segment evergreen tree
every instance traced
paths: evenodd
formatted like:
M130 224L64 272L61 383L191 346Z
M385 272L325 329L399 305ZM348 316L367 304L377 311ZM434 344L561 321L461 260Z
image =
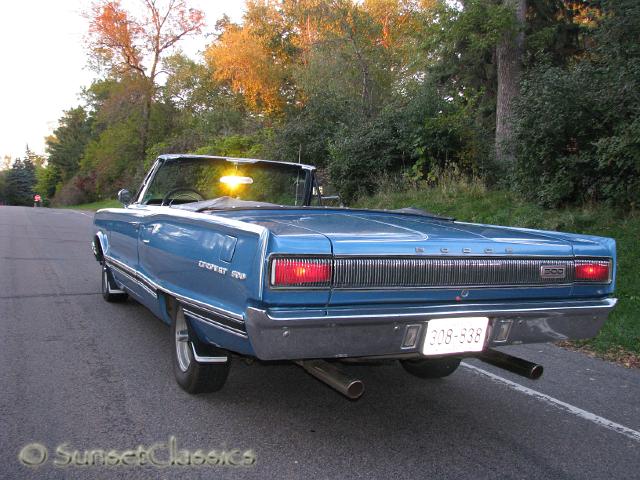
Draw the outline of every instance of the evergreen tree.
M6 182L6 190L7 202L11 205L33 205L33 188L36 182L35 166L29 158L23 160L18 158L13 164L7 175Z

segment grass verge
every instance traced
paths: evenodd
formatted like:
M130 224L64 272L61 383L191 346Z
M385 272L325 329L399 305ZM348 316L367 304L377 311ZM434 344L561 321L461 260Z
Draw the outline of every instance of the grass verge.
M412 189L400 191L387 188L372 197L361 198L357 203L358 207L391 209L411 206L442 215L452 216L460 220L483 223L563 231L613 237L617 243L618 262L616 295L619 300L618 305L597 337L588 341L571 342L571 348L594 353L603 358L617 361L628 366L640 366L640 277L637 267L640 262L640 215L628 212L623 213L601 206L547 210L520 199L512 193L504 191L491 191L478 184L453 183L433 188Z
M114 208L121 207L121 204L116 200L102 200L102 201L70 206L65 206L61 208L71 209L86 210L95 211L104 208Z

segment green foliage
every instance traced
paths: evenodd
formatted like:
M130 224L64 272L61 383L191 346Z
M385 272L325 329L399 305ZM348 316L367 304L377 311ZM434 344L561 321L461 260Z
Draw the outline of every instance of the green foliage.
M86 192L87 198L83 201L90 201L97 193L102 194L112 195L121 188L130 188L135 187L135 178L141 165L140 152L140 138L136 128L138 124L137 118L133 117L124 121L110 125L98 137L87 145L82 165L82 172L90 172L95 174L95 186L89 188ZM76 200L72 203L79 203L84 200ZM80 187L76 178L76 187Z
M85 106L66 111L48 144L49 166L38 174L38 189L50 194L54 184L59 201L84 201L111 196L119 187L134 188L158 154L190 152L220 155L261 157L313 164L326 170L345 200L376 191L382 178L399 175L412 184L435 185L447 178L461 180L479 178L491 185L497 178L544 206L604 201L635 208L640 190L638 151L640 99L639 4L632 0L573 2L566 0L528 0L525 73L516 123L517 166L513 172L499 172L493 162L497 81L495 47L504 37L517 31L513 11L496 0L341 2L249 2L242 23L221 22L203 61L193 61L180 53L162 58L163 85L154 85L149 127L145 123L150 80L130 70L97 80L83 94Z
M6 187L6 181L9 170L0 170L0 205L4 205L8 202L7 198Z
M57 186L62 180L58 167L55 165L50 164L47 166L36 170L36 183L34 190L43 197L43 201L53 197L55 195Z
M478 129L487 130L489 134L484 141L491 145L491 134L495 125L497 78L495 48L502 36L515 31L516 24L513 12L498 2L483 0L470 0L464 2L464 9L452 2L438 1L435 9L425 11L422 16L421 47L422 58L416 60L425 65L425 69L431 78L439 84L443 95L453 98L460 98L474 103L474 109L467 114L472 115Z
M83 107L77 107L64 112L63 116L59 119L59 126L54 130L53 135L46 139L49 165L55 168L56 175L59 176L61 181L68 181L78 170L86 147L91 137L91 125L92 121Z
M295 108L291 108L286 117L279 123L268 149L270 158L295 162L299 159L303 163L311 164L323 167L327 165L330 144L341 129L359 125L366 120L359 97L359 92L354 88L353 69L345 63L345 59L334 55L322 48L317 48L304 69L298 70L298 82L307 97L305 103Z
M241 96L233 93L223 84L214 80L213 72L206 64L198 63L179 53L164 60L164 67L168 74L167 80L162 92L163 103L173 105L177 111L174 130L167 144L177 151L191 151L205 144L210 137L245 133L251 131L254 122L249 118Z
M483 0L465 0L463 8L453 2L438 2L435 9L425 11L423 15L425 48L431 52L437 52L442 56L456 57L463 63L469 62L461 57L477 57L472 61L476 61L492 51L505 33L515 31L516 25L512 10L500 3Z
M586 51L587 55L566 68L542 64L530 69L524 80L517 121L517 139L518 159L514 185L540 204L550 206L591 201L605 201L616 204L636 207L640 201L640 98L635 92L640 91L640 51L637 40L640 36L640 4L631 0L621 0L617 2L606 2L602 24L593 34L592 45Z
M6 181L5 192L7 203L11 205L19 205L26 206L33 205L33 197L34 193L33 188L36 183L36 178L35 173L36 167L29 158L21 159L17 158L14 162L11 168L6 175Z
M123 206L116 200L114 199L109 199L88 203L64 206L63 208L72 209L82 210L95 211L105 208L119 208Z
M556 66L565 66L571 63L577 57L583 54L586 45L592 32L597 26L601 13L599 0L578 2L562 0L528 0L528 6L527 25L525 30L526 34L526 56L525 63L531 65L544 61Z
M204 155L213 155L235 157L260 158L263 148L260 136L255 136L233 135L234 136L220 137L211 143L198 149L193 153Z
M381 178L403 170L412 181L427 179L436 184L443 175L473 177L484 168L482 151L483 133L468 113L469 103L449 98L443 98L438 88L426 83L417 85L405 96L398 98L397 103L389 105L377 118L356 128L345 129L336 135L331 145L329 171L334 183L344 200L348 202L358 195L375 192Z

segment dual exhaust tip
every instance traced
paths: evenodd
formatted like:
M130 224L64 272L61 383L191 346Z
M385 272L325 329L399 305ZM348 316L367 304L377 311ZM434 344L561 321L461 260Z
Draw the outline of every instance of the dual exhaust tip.
M365 389L364 384L360 379L353 378L334 365L323 360L303 360L295 362L310 374L350 399L355 400L361 397Z
M322 360L317 359L315 360L299 360L295 362L310 374L345 396L351 400L355 400L361 397L365 390L364 384L361 380L352 377L333 364ZM507 370L532 380L537 380L543 375L543 366L499 351L489 349L482 352L477 358L482 361L503 369Z
M490 349L487 349L480 354L477 358L484 362L492 365L512 372L532 380L538 380L542 375L544 370L543 366L502 352Z

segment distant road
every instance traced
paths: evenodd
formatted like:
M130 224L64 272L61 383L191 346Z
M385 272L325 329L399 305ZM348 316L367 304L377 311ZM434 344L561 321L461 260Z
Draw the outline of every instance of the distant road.
M0 207L0 479L150 478L363 479L517 478L640 479L640 373L549 345L513 348L509 351L545 365L545 376L535 383L472 360L444 381L421 381L406 374L399 365L345 367L364 379L367 391L362 399L352 403L293 365L249 365L236 360L225 388L217 394L190 397L173 382L168 328L137 303L109 304L101 299L99 267L90 251L92 213L67 210ZM154 467L53 466L58 445L65 451L124 450L166 442L174 435L179 450L253 450L257 459L253 467L178 466L163 468ZM47 449L48 459L38 468L25 466L18 458L22 448L35 442ZM23 460L38 462L43 454L39 446L23 452Z

